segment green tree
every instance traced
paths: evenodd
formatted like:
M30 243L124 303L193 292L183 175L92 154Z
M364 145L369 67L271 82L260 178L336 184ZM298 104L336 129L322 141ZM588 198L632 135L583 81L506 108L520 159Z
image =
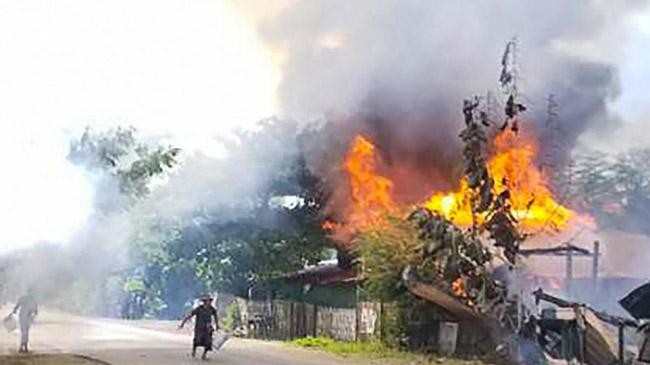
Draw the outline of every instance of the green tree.
M162 177L178 163L179 148L144 142L139 138L135 128L119 128L102 131L95 131L89 128L78 138L71 142L68 158L71 162L88 170L95 181L95 208L100 214L96 218L100 225L108 225L113 215L131 211L134 203L148 196L152 182ZM111 307L125 295L139 298L146 304L148 311L158 312L164 308L155 287L150 287L144 274L136 267L113 267L109 272L101 273L101 278L94 277L92 280L97 282L97 301L100 314L111 314ZM156 240L165 240L151 228L154 223L149 217L141 217L134 213L131 222L136 231L128 244L132 253L146 249L144 242L150 243Z
M327 249L334 247L321 226L324 194L321 194L321 182L308 172L303 159L299 159L286 170L279 171L266 191L259 192L257 196L247 199L264 202L243 213L232 214L236 219L229 219L228 208L224 207L213 214L206 214L181 230L177 241L169 247L178 254L177 258L195 264L197 278L205 284L206 288L222 290L242 296L248 295L249 290L262 289L269 281L282 275L302 268L307 264L314 264L325 258Z
M575 164L575 168L573 172L572 191L573 201L578 203L580 208L592 214L597 220L600 227L620 229L645 234L650 234L650 230L645 222L645 218L650 214L650 150L643 149L626 151L615 155L610 155L602 153L593 153L577 157Z
M159 314L164 317L174 318L187 309L188 301L204 291L218 290L243 296L267 291L273 279L328 257L333 246L322 227L323 211L328 195L323 182L309 168L303 152L309 136L291 122L272 119L264 122L258 131L238 133L232 141L226 142L227 158L200 164L201 169L209 168L222 173L210 184L198 184L208 190L200 192L202 197L213 197L213 201L202 201L190 215L175 219L168 217L152 224L138 236L132 255L138 263L138 275L143 277L148 291L162 299L166 306ZM221 189L235 186L224 200Z
M97 132L87 128L80 138L71 143L68 156L69 160L94 172L100 173L107 178L114 179L122 195L128 198L127 202L132 202L136 199L146 196L150 191L149 186L152 180L177 164L180 149L174 147L157 145L153 147L138 140L135 128L120 128Z

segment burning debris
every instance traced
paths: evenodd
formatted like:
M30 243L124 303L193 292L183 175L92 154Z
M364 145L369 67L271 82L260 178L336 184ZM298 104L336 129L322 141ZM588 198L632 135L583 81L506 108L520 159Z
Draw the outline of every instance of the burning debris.
M509 292L508 284L495 274L496 268L501 267L508 272L517 266L521 245L531 234L555 232L566 229L582 217L555 200L544 174L536 167L537 145L533 131L520 131L518 120L526 108L518 99L515 54L516 43L511 41L503 54L500 84L505 93L504 126L491 131L491 108L478 97L464 100L462 106L464 127L458 136L462 142L463 171L456 191L447 192L435 191L426 198L416 203L415 210L392 194L397 182L381 173L382 164L376 147L369 138L360 136L354 137L343 165L349 185L350 202L340 223L325 222L324 227L331 230L336 238L353 242L355 233L378 230L388 225L389 216L401 216L409 208L406 220L417 234L417 262L403 266L402 282L412 294L436 304L458 318L475 320L501 336L501 340L516 338L536 324L525 321L532 313L523 306L520 295ZM344 248L354 251L354 244L348 244Z
M349 201L339 213L340 219L336 222L328 221L323 224L336 238L349 241L354 233L379 225L386 215L399 213L409 209L412 204L425 207L442 215L456 225L465 228L483 224L492 219L492 224L503 224L505 218L513 224L529 231L552 233L567 228L574 222L583 218L557 201L554 197L544 174L537 167L535 161L538 150L533 134L516 134L509 130L490 135L482 122L482 115L487 112L478 109L477 99L465 102L464 112L466 127L459 135L463 142L464 174L458 182L459 189L449 192L435 191L425 198L416 202L403 202L394 195L395 187L400 183L381 173L382 163L378 149L369 138L359 135L354 138L344 159L343 170L346 177Z
M464 199L468 200L472 225L467 231L457 227L440 213L427 207L420 207L409 216L421 233L424 266L430 272L419 274L426 277L429 284L443 288L445 292L476 312L477 316L485 316L497 321L502 327L514 330L513 324L517 322L512 317L513 302L508 300L508 291L506 285L493 278L491 271L494 255L484 242L483 232L493 241L494 247L503 248L505 257L510 264L514 264L520 243L526 237L517 231L517 222L512 213L511 195L504 182L502 191L497 189L484 156L487 142L486 133L478 122L482 120L476 110L479 105L478 98L473 102L465 101L463 111L466 127L459 135L464 144L463 153L465 164L464 170L466 187ZM407 267L407 286L413 288L414 276ZM433 296L424 298L438 303L437 297Z
M424 263L429 272L421 274L427 276L427 282L436 283L446 292L470 308L478 314L484 314L496 312L496 306L506 303L507 290L505 286L497 281L492 279L488 271L488 264L493 260L493 255L479 239L462 231L443 217L424 208L419 208L408 217L420 230L420 237L422 241L421 249ZM405 277L409 283L415 279L415 274L407 267Z

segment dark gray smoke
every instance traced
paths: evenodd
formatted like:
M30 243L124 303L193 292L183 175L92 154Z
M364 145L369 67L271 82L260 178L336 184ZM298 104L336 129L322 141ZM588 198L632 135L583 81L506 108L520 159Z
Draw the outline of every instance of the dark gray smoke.
M628 14L644 4L640 1L617 2L581 1L491 1L361 0L357 1L331 0L297 2L263 25L260 31L266 42L285 51L287 57L279 92L284 113L301 119L322 113L344 113L335 118L348 131L366 133L378 143L387 164L397 161L403 166L416 165L419 171L435 171L448 177L457 161L456 135L461 126L461 105L463 98L497 89L501 57L506 43L515 36L518 41L519 86L528 109L526 120L543 123L545 116L545 96L552 92L559 105L565 143L572 147L580 134L589 128L604 130L616 127L620 121L608 112L607 103L619 94L616 63L617 45L607 41L609 35L616 33ZM421 172L429 182L434 177Z

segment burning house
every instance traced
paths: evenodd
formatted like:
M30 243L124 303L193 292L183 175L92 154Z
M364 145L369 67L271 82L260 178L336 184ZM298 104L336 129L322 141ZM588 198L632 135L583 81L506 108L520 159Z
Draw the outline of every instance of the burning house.
M421 195L403 194L402 184L412 185L408 178L423 175L407 171L394 159L388 164L380 146L369 136L362 133L353 136L341 163L329 219L322 223L342 250L355 255L367 232L377 240L390 240L397 236L381 234L395 229L395 218L416 234L411 251L415 258L401 268L401 285L411 294L436 306L458 323L475 323L469 331L475 333L489 333L495 347L515 361L523 361L522 341L530 336L539 356L558 357L567 360L576 359L589 364L604 364L623 355L615 349L610 335L595 321L603 321L622 326L633 324L622 317L612 317L575 302L549 301L561 308L584 308L570 315L560 311L539 313L537 303L533 303L533 290L540 286L555 292L572 294L571 288L584 276L574 263L581 257L590 257L590 283L594 284L598 276L599 246L592 250L570 243L583 232L597 230L593 218L571 207L570 202L556 194L549 180L550 172L541 168L539 138L533 124L527 124L523 115L527 108L520 100L511 58L513 44L509 43L504 54L500 84L504 100L495 102L493 96L471 98L463 102L464 127L459 135L462 147L462 163L443 174L436 173L424 174L430 176L447 176L443 181L430 181L430 191L419 189ZM567 343L568 338L576 339L589 350L558 353L557 347ZM373 267L360 256L359 268L364 280L377 274L377 266ZM558 256L566 260L552 260L545 256ZM555 338L553 346L548 345L549 338ZM475 338L473 344L487 340ZM558 262L566 271L555 268ZM545 335L558 330L560 335ZM495 110L495 104L501 106L500 113ZM562 334L568 327L575 330ZM576 332L578 327L587 332ZM428 156L434 160L441 156Z

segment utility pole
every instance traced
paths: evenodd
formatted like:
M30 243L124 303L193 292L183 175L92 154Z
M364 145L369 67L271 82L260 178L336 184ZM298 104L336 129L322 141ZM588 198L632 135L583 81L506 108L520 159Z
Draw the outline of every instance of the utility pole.
M592 263L592 278L593 294L597 296L599 291L598 282L599 261L600 249L600 242L596 240L593 244L593 249L592 254L593 252Z
M546 145L544 149L544 159L543 163L544 167L544 171L549 170L553 173L557 173L561 151L561 143L559 139L561 138L561 133L558 118L559 115L557 110L559 105L557 103L553 94L548 94L546 101L546 118L544 128L544 142Z
M553 94L548 94L546 101L546 116L543 139L544 146L543 151L543 160L542 164L544 173L552 182L552 187L557 195L566 196L570 191L570 160L566 146L566 141L559 118L559 106Z
M566 253L566 288L568 296L571 297L573 293L572 292L573 270L573 254L572 250L568 249Z

